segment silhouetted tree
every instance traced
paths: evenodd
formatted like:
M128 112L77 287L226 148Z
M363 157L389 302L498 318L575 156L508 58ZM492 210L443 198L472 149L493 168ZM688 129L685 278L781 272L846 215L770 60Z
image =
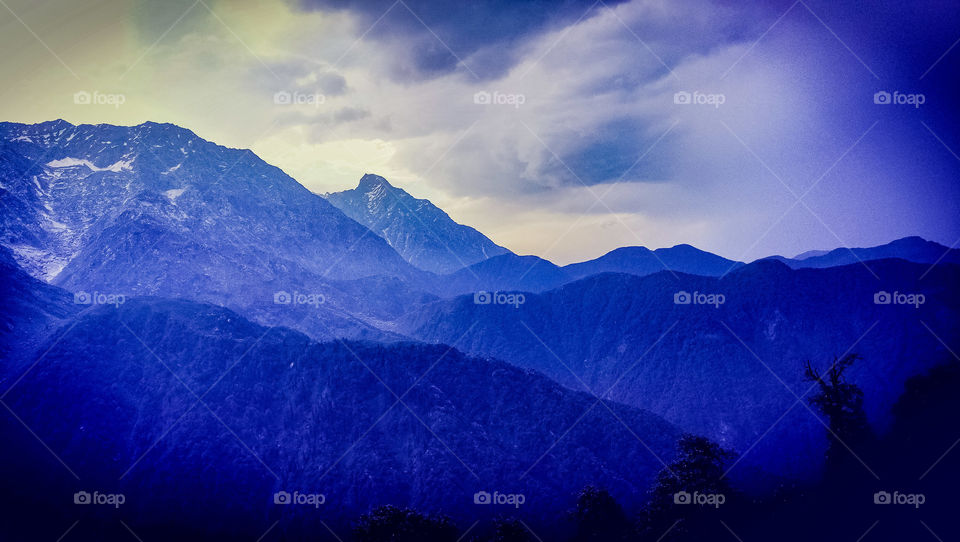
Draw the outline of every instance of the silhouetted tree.
M678 440L678 454L672 463L658 473L648 504L640 513L638 529L643 540L674 540L699 537L705 533L718 534L717 528L723 529L718 521L712 520L720 507L730 506L733 493L724 476L726 466L733 455L705 437L687 434Z
M458 537L458 529L449 519L443 516L429 516L408 508L400 508L390 505L384 505L373 510L368 514L363 515L353 529L354 536L357 542L455 542Z
M821 374L807 360L804 373L807 380L816 383L819 392L809 401L828 418L829 434L829 444L826 454L826 468L828 477L846 478L862 466L852 465L861 461L852 454L860 455L869 452L872 436L863 407L863 393L856 385L846 381L845 372L861 357L856 354L849 354L834 361L825 374Z
M622 508L606 490L588 486L579 492L577 497L576 508L570 513L576 524L576 532L573 540L577 542L594 541L614 541L623 539L629 531L629 524Z

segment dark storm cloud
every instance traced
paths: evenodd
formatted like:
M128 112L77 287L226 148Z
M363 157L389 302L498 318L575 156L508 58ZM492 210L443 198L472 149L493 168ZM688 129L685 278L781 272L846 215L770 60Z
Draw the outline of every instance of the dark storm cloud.
M368 35L371 39L401 44L410 55L408 64L399 66L392 75L395 79L416 80L442 75L460 69L481 79L500 77L521 58L523 51L519 44L530 35L569 24L597 13L597 0L545 0L448 3L434 0L378 0L363 2L353 2L346 0L299 0L298 5L303 10L346 10L360 17L364 28L376 24ZM606 0L603 4L611 8L624 0ZM467 68L457 68L462 60Z
M669 164L658 160L658 155L654 155L641 163L637 161L643 156L644 150L654 144L657 135L647 134L647 123L629 119L617 119L580 136L573 143L576 149L560 157L576 177L574 180L589 185L609 182L663 179L668 176Z

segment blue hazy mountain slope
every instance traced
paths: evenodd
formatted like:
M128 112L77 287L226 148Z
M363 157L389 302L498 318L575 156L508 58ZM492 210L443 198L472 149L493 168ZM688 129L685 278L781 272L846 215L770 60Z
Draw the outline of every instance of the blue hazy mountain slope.
M653 250L641 246L621 247L593 260L567 265L562 268L573 280L604 272L615 272L643 276L664 270L706 276L720 276L744 264L683 244L669 248L661 248Z
M416 285L429 275L408 264L385 241L248 150L229 149L201 139L188 130L167 124L145 123L137 126L79 125L56 121L32 125L0 123L0 199L7 210L0 220L0 243L10 248L21 265L33 275L70 290L188 298L232 307L262 322L297 327L317 337L340 336L388 340L392 334L380 330L376 323L396 316L393 306L407 307L423 297L417 288L398 288L396 279ZM309 314L272 303L275 293L321 294L324 302ZM339 288L338 281L368 281L369 300L360 300Z
M801 260L812 257L824 255L831 251L827 250L811 250L800 253L792 258L795 260Z
M224 308L178 300L134 298L119 306L92 306L77 317L59 340L51 338L38 347L45 357L6 394L4 401L81 480L84 488L114 488L128 496L124 513L154 521L230 528L276 515L303 514L306 521L340 524L375 505L389 503L443 511L460 518L510 511L537 522L537 516L561 513L584 484L601 483L625 502L640 503L657 470L671 457L678 431L663 419L642 410L611 403L612 412L591 408L593 396L565 389L541 375L500 362L470 358L446 346L400 343L388 346L371 343L318 343L288 328L265 329ZM4 416L4 431L16 445L2 453L7 456L34 449L28 464L51 462L45 476L73 482L73 478L16 421ZM319 514L311 507L275 507L274 491L322 492L328 501ZM527 503L521 509L475 506L472 495L480 490L525 494ZM46 495L49 501L68 499L72 491Z
M960 264L960 250L944 246L938 243L914 236L899 239L886 244L873 247L861 248L839 248L829 251L811 251L802 254L792 259L774 255L771 259L778 259L793 268L823 268L881 259L896 258L918 263L923 263L931 265L935 263L947 263Z
M381 176L365 174L356 188L325 195L328 201L352 218L382 237L405 259L418 268L440 274L448 273L494 256L510 253L507 249L496 244L474 228L456 223L442 210L426 199L415 198L402 189L393 186Z
M441 301L409 315L403 327L409 335L428 341L458 340L462 350L477 355L492 356L541 372L574 389L583 389L582 382L598 393L609 391L610 398L659 413L685 430L706 434L735 450L746 451L789 408L809 385L803 382L803 362L809 360L823 367L850 349L866 358L850 375L863 390L868 413L877 424L901 390L902 382L947 353L937 337L955 337L960 329L960 300L956 285L960 280L960 266L939 265L924 276L930 266L886 259L870 264L880 281L860 264L826 269L793 270L775 261L761 261L742 267L721 279L663 272L643 277L614 274L596 275L538 295L528 295L523 305L476 304L470 295ZM786 473L809 474L822 458L823 430L807 410L798 406L743 461ZM880 292L925 295L921 306L875 303L874 295ZM674 295L685 291L692 295L723 294L724 304L676 304ZM788 446L790 454L776 450Z
M442 277L434 291L446 296L481 291L505 291L542 292L588 276L606 272L617 272L643 276L667 269L675 272L709 276L720 276L743 265L688 245L678 245L673 247L651 250L644 247L622 247L593 260L559 267L547 260L534 256L521 256L510 254L494 257Z
M37 346L34 341L42 340L64 321L79 311L78 306L73 303L73 296L65 290L45 283L31 276L19 267L9 249L0 245L0 363L9 371L18 367L24 361L16 357L18 353Z
M568 281L569 277L560 267L545 259L530 255L522 256L510 253L488 259L441 277L437 283L436 291L442 295L453 296L470 292L508 290L531 292L538 292L554 288Z

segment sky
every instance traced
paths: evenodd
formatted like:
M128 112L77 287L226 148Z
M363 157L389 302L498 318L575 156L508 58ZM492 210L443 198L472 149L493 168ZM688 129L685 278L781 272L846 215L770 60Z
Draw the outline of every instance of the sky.
M914 234L954 247L960 240L960 114L960 5L953 1L884 4L814 0L739 2L727 0L492 1L457 4L426 0L343 1L111 0L0 0L0 121L37 122L61 118L73 123L138 124L147 120L175 123L221 145L250 149L318 194L355 187L363 173L377 173L415 196L430 199L458 221L472 226L517 253L538 255L562 264L594 258L619 246L642 245L653 248L686 243L738 260L845 246L871 246ZM76 92L91 92L93 103L75 103Z

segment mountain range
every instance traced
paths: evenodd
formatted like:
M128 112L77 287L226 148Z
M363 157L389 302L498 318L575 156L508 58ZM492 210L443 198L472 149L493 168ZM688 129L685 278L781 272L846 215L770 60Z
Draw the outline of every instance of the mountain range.
M366 173L355 189L326 194L326 198L346 215L367 227L388 242L402 257L418 268L439 274L445 274L498 255L511 253L506 249L496 244L475 229L455 222L443 211L427 200L414 198L402 189L394 187L383 177Z
M53 502L86 487L111 488L128 496L127 514L147 520L158 515L223 529L283 513L314 522L307 510L278 510L271 499L278 490L322 492L332 512L319 516L332 524L385 502L441 510L460 518L478 514L473 494L484 490L525 495L528 505L521 511L534 522L588 483L602 483L627 502L639 502L657 470L672 457L677 428L649 412L609 402L610 412L590 409L594 397L561 386L539 374L496 361L467 357L452 347L409 343L387 345L339 341L320 343L287 328L264 328L225 308L183 300L143 297L77 310L70 294L28 278L7 259L0 260L0 277L21 282L7 315L59 323L57 333L25 342L25 327L16 337L1 335L7 362L0 369L5 404L18 414L18 421L5 419L4 432L16 445L5 447L4 464L30 467L39 455L50 473L78 475L53 495ZM219 503L234 502L227 512ZM624 468L607 468L625 461Z
M188 130L173 125L149 123L131 127L79 125L56 121L34 125L0 123L0 169L3 173L0 202L5 209L0 226L0 242L12 250L18 262L32 275L75 292L178 297L236 308L265 324L294 326L316 337L390 338L375 322L398 315L394 312L421 298L397 284L422 282L428 274L408 264L384 240L249 151L226 148L201 139ZM311 305L275 303L275 294L308 294L324 302ZM372 305L354 295L359 280L364 291L381 293Z
M377 175L365 174L356 188L319 196L248 150L224 148L176 125L147 123L136 126L74 125L61 120L36 124L0 123L0 402L14 415L0 421L9 444L1 454L19 482L33 482L28 499L52 506L81 487L72 476L131 495L130 514L144 521L163 518L241 531L274 521L339 524L383 502L439 510L465 520L509 511L536 522L569 507L576 490L599 483L624 503L640 503L682 433L705 435L738 456L730 479L750 492L819 475L827 445L823 417L809 404L812 388L803 375L806 361L822 369L851 351L863 357L848 374L861 391L869 422L881 432L906 381L953 356L948 346L960 331L960 251L911 236L877 247L818 251L741 263L683 244L667 248L622 247L592 260L561 266L535 255L518 255ZM323 492L331 504L320 514L272 505L272 494L286 490ZM472 498L478 490L527 495L523 510L478 509Z
M774 256L769 258L779 260L793 268L824 268L889 258L896 258L918 263L922 263L931 265L940 263L951 264L960 264L960 250L946 247L937 243L915 236L910 236L893 241L883 245L865 248L840 248L828 251L808 251L792 259L779 256Z
M595 275L540 294L528 294L522 304L477 304L470 294L435 302L408 316L402 327L404 334L429 342L448 343L456 338L459 349L474 355L494 357L540 372L573 389L588 390L607 398L653 411L688 430L707 435L733 450L747 450L810 386L803 383L805 361L825 366L852 349L866 360L850 377L866 394L865 406L870 419L880 425L906 379L951 356L938 337L951 337L960 332L960 267L930 266L897 260L881 260L870 263L878 278L861 264L822 269L793 270L779 262L763 260L743 266L723 277L708 277L663 271L643 277L611 273ZM743 462L773 472L801 474L823 450L822 426L805 410L800 407ZM921 304L878 304L874 296L887 294L923 296ZM767 453L763 446L780 447L788 444L794 453L789 456Z

